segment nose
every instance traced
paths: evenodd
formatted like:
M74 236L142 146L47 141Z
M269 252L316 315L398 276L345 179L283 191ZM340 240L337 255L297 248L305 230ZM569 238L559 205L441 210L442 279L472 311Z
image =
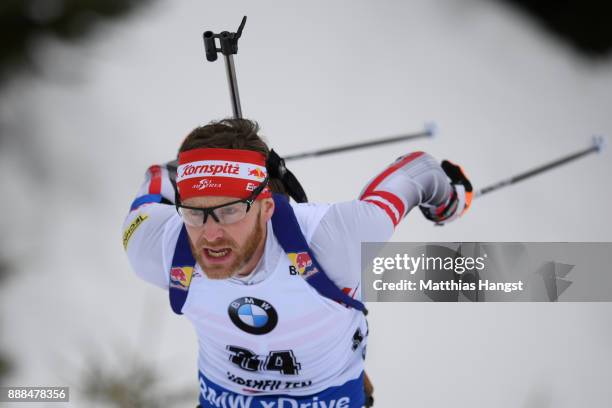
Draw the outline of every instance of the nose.
M202 227L202 234L207 241L212 242L222 237L224 232L223 228L220 224L215 221L211 215L209 215L206 221Z

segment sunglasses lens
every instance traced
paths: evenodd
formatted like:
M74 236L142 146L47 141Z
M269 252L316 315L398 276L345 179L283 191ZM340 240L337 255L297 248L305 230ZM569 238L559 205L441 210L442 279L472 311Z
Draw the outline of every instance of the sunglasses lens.
M233 204L215 209L213 212L220 224L232 224L237 222L241 220L246 216L248 209L248 204L244 202L239 202Z
M179 207L178 211L183 220L186 225L193 226L200 226L204 224L204 211L200 210L193 209L181 207Z

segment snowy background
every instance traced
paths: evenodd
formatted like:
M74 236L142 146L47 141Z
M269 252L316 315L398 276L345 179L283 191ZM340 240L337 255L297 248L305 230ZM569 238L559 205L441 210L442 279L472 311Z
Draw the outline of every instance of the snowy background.
M477 188L588 146L594 134L612 134L612 60L592 64L544 33L521 13L497 3L474 0L252 2L160 1L121 20L100 26L92 38L72 45L50 40L32 51L40 70L39 75L25 74L8 84L0 101L0 119L10 135L0 149L0 181L5 199L0 220L2 252L14 274L0 290L0 345L15 363L8 385L66 385L72 388L70 407L94 406L79 394L82 372L95 356L108 367L124 371L140 357L164 373L167 388L191 387L194 407L197 393L196 342L190 323L172 314L166 293L139 280L130 270L121 242L121 224L148 165L172 159L182 138L194 127L231 114L223 62L206 63L201 36L203 30L235 30L243 14L249 17L235 62L244 116L258 121L268 141L281 155L421 130L426 121L436 121L440 131L435 138L290 163L313 202L353 199L366 182L399 155L418 149L461 164ZM367 367L376 388L377 407L606 407L611 405L612 320L610 303L520 304L405 304L369 304L371 332ZM394 234L395 241L612 241L612 224L608 207L612 199L612 155L605 151L477 200L465 218L442 228L433 227L417 212L411 213Z

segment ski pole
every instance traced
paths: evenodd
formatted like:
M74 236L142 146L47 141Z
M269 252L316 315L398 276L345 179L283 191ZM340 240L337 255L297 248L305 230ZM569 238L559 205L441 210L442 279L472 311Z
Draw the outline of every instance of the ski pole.
M285 156L284 160L295 160L321 156L353 150L365 148L408 140L410 140L425 137L433 137L435 133L435 127L432 125L427 125L423 131L411 134L391 137L354 144L338 146L315 151L308 152Z
M233 57L238 51L238 42L248 17L244 16L236 33L231 33L226 31L216 34L211 31L205 31L203 34L204 43L207 60L212 62L217 60L217 55L220 51L224 56L227 77L230 93L232 105L232 110L234 118L242 118L242 114L235 68ZM216 47L215 38L219 38L220 48Z
M559 166L563 165L595 152L601 152L605 146L605 140L603 136L594 136L592 140L592 145L588 148L574 153L519 174L503 180L478 190L475 195L475 198L510 185L515 184L523 180L530 178Z
M238 54L238 41L242 34L247 18L245 15L240 24L236 33L231 33L226 31L216 34L211 31L204 31L203 37L207 61L215 62L220 51L225 57L225 64L231 99L233 115L235 119L242 119L242 114L233 55ZM280 179L288 194L297 202L307 202L307 197L303 188L293 173L285 167L284 160L272 149L268 155L266 166L271 177ZM220 48L217 48L215 38L219 38Z

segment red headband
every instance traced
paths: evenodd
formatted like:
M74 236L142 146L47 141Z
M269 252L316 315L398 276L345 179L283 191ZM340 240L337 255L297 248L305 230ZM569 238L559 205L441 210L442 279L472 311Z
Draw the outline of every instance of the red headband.
M247 150L211 148L200 148L179 153L179 165L177 171L177 185L181 200L201 196L224 196L240 198L247 198L261 183L265 178L267 174L264 155L258 152ZM270 198L271 193L267 186L256 199Z

